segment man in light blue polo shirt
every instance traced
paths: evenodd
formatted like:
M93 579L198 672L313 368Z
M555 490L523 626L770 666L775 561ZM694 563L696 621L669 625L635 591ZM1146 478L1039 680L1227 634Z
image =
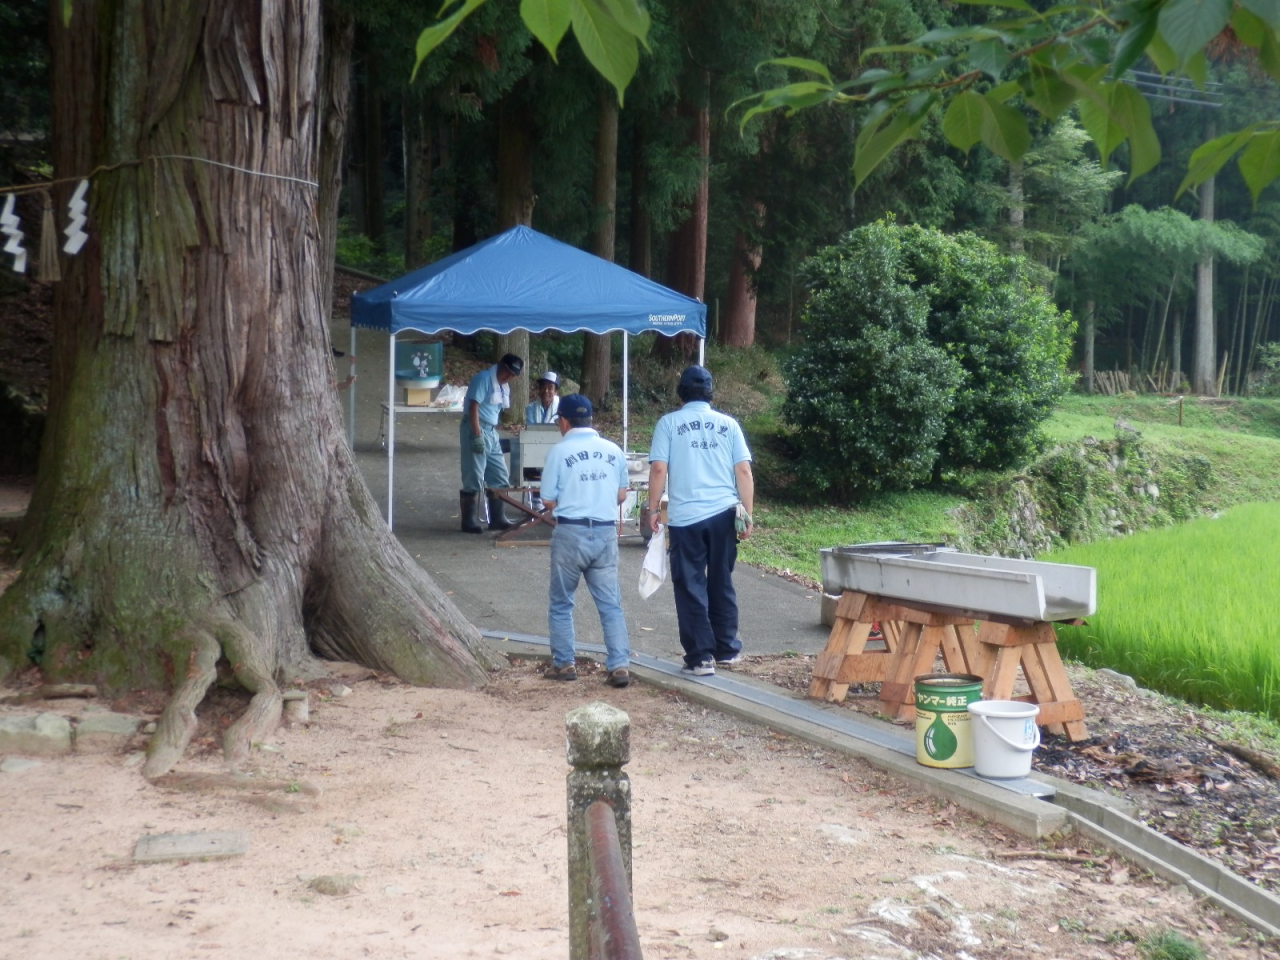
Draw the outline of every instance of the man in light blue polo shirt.
M510 381L517 377L523 368L523 359L508 353L497 364L478 373L471 379L463 403L464 414L459 431L461 471L460 511L462 532L481 533L482 528L477 517L478 495L482 488L506 488L509 482L507 466L495 429L502 411L510 406ZM487 493L489 508L489 530L506 530L513 525L504 515L502 502L495 494Z
M685 654L682 673L698 676L714 676L716 664L731 665L741 661L736 595L732 581L738 541L751 535L754 489L751 455L740 427L732 417L712 409L713 387L711 375L705 368L694 364L683 371L676 391L684 406L658 420L650 447L649 503L658 504L665 488L667 494L670 570L676 604L680 639ZM649 521L655 534L659 529L659 512L651 508ZM737 523L739 503L743 509L742 523Z
M628 486L625 455L617 445L599 436L592 426L593 407L585 396L574 394L560 399L559 424L562 440L548 452L541 483L541 497L556 519L550 550L549 629L552 663L544 675L547 679L564 681L577 680L575 664L574 595L580 578L585 580L600 615L606 650L606 682L617 688L629 685L629 640L621 606L618 579L618 507L626 498Z

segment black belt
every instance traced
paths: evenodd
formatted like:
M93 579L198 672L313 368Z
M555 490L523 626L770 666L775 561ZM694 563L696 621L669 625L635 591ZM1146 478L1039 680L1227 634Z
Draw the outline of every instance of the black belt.
M614 525L617 521L612 519L606 520L602 520L590 518L556 517L556 523L560 524L579 525L589 527L594 527L610 525Z

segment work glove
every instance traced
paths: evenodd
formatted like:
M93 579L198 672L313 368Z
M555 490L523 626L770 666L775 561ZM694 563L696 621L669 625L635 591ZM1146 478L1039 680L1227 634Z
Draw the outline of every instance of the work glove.
M485 453L486 447L483 435L478 436L473 436L471 444L473 453L477 454L481 454Z

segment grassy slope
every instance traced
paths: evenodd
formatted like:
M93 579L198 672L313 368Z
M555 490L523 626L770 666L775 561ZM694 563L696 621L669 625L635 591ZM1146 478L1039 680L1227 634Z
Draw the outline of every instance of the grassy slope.
M1118 398L1069 396L1045 426L1050 440L1065 442L1088 436L1107 437L1114 435L1116 418L1122 417L1150 443L1155 452L1205 456L1213 465L1215 482L1210 494L1210 505L1219 509L1251 501L1280 501L1280 400L1255 400L1232 403L1203 403L1190 398L1183 403L1183 426L1178 427L1178 403L1159 397ZM757 535L741 549L742 561L775 570L785 570L813 584L820 582L819 548L879 540L946 541L957 529L947 512L962 502L962 495L923 491L881 497L854 508L811 507L780 503L767 495L759 498ZM768 410L747 421L749 436L753 427L768 429Z

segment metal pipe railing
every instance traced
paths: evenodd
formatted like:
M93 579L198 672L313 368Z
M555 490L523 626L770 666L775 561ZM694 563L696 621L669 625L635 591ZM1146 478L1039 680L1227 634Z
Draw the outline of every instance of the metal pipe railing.
M613 808L603 800L597 800L587 809L589 881L592 895L588 915L588 960L642 960L642 956L626 870L623 860Z

